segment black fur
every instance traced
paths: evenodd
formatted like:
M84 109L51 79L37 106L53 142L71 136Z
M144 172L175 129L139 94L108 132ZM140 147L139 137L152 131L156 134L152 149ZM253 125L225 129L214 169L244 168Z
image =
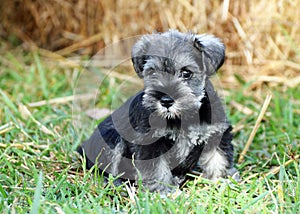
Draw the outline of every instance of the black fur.
M132 97L111 115L98 125L91 137L78 148L78 152L86 157L86 167L91 168L96 162L99 169L115 176L120 175L123 180L133 180L142 179L144 185L152 191L170 192L170 185L179 186L184 180L187 173L197 166L202 167L204 174L207 178L214 179L221 176L231 175L236 172L233 167L233 152L231 127L227 120L221 101L217 95L208 79L223 63L225 54L225 46L212 36L185 34L173 31L162 34L148 35L139 40L133 48L132 57L133 65L139 77L143 78L145 83L145 89ZM161 98L166 95L175 101L166 108L162 103ZM192 72L191 78L185 79L181 76L182 71Z

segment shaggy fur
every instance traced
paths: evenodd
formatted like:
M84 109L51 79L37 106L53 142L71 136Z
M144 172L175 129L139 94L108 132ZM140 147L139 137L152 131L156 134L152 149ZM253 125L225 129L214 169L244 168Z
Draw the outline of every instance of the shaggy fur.
M233 153L231 126L227 120L222 104L209 80L210 76L214 74L223 63L225 54L225 47L216 37L209 35L184 34L177 31L169 31L165 33L157 33L143 36L134 46L132 50L132 61L138 76L144 80L144 90L134 96L101 123L98 126L90 138L81 145L78 150L81 154L86 156L88 169L96 163L99 169L115 176L120 175L123 180L135 180L142 179L142 183L151 191L169 192L175 186L179 186L185 179L188 172L196 166L200 166L205 177L214 180L220 177L231 176L237 172L233 167Z

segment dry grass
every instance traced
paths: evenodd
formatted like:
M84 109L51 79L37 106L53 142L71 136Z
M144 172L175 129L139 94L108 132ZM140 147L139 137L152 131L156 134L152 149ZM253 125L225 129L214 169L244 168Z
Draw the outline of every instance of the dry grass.
M15 35L31 48L37 47L49 50L61 56L68 56L72 53L83 54L92 54L109 44L131 36L174 28L185 32L190 30L196 33L212 33L223 39L227 47L227 60L223 70L226 74L222 80L226 88L226 83L231 87L235 86L234 74L247 81L253 80L252 88L259 92L263 84L275 85L282 84L292 88L300 84L300 78L292 79L298 76L300 72L300 15L299 11L300 5L300 0L289 1L275 0L232 1L228 0L218 1L201 0L197 1L187 0L128 1L122 0L91 0L60 1L28 0L20 1L2 0L0 5L1 13L0 35L5 36L11 34Z
M260 125L266 111L269 105L272 98L272 96L270 93L265 100L264 104L263 105L260 113L253 128L251 133L245 146L239 157L238 162L239 164L243 162L246 154L249 149L252 142Z

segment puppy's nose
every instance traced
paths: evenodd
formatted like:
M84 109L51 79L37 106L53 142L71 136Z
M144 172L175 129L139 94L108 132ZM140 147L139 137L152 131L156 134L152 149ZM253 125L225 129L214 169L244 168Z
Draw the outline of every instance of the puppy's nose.
M167 108L171 107L174 103L174 101L171 97L167 95L163 95L160 99L161 105Z

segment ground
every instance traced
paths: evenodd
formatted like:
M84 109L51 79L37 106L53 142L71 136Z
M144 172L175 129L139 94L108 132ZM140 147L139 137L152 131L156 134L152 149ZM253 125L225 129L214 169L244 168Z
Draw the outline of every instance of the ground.
M84 169L74 150L78 144L88 137L90 133L81 131L73 122L73 114L74 88L76 88L76 77L83 67L57 59L47 57L37 53L18 50L1 52L0 63L0 204L0 213L161 213L300 213L300 177L299 162L300 140L300 99L299 86L290 89L283 84L273 86L263 85L259 92L252 88L252 83L243 82L236 76L235 88L225 87L223 91L227 113L234 126L234 139L236 168L241 172L242 183L226 180L213 183L195 175L190 175L191 180L184 185L180 194L165 197L139 189L135 192L124 185L115 188L112 177L104 187L102 177ZM95 108L111 108L114 99L119 100L115 105L124 101L130 95L125 92L117 99L117 87L125 80L116 76L105 78L100 87L102 98L96 103ZM254 127L267 94L272 94L272 99L265 112L250 147L241 163L236 163ZM222 84L222 69L218 77ZM90 122L92 127L97 123Z

